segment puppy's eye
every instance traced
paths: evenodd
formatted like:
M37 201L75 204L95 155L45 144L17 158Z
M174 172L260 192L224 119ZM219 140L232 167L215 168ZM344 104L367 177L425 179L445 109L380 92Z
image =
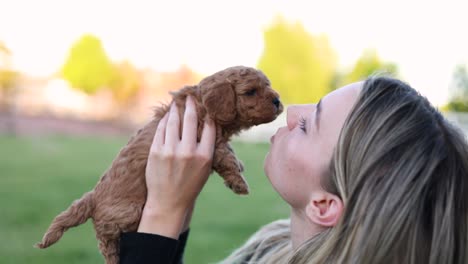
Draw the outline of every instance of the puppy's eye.
M256 94L257 90L258 89L254 88L249 90L245 93L245 95L250 96L254 96Z

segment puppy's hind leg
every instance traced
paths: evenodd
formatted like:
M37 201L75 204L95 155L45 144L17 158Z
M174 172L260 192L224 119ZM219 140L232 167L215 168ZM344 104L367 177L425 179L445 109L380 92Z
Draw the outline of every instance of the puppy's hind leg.
M54 219L52 223L48 229L41 242L35 245L36 247L41 248L46 248L58 241L62 236L65 231L72 227L77 226L87 221L87 219L91 217L93 213L94 207L93 192L87 192L81 199L74 201L70 207L65 211L60 214Z
M94 222L96 233L96 237L99 242L99 249L102 255L104 256L106 264L119 264L119 255L120 247L119 249L120 241L120 230L118 225L114 223L104 222L98 221Z
M99 248L101 252L105 259L105 263L108 264L119 264L119 239L113 239L111 240L104 241L102 240L99 241Z

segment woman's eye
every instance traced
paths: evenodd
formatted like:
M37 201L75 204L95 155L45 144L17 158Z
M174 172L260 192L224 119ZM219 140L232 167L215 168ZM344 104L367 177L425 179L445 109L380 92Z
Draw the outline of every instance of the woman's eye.
M252 96L256 94L256 89L254 88L252 89L251 89L245 93L247 96Z
M306 120L305 118L301 116L299 120L299 125L300 129L304 131L305 133L306 131Z

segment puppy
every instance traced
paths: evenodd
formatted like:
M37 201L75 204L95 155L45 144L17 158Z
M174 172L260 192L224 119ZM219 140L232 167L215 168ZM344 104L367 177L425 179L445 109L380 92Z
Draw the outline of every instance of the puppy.
M156 108L154 118L134 135L120 152L110 167L103 175L93 190L85 194L78 200L74 201L70 207L55 218L40 243L35 246L39 248L46 248L58 241L67 229L85 223L88 218L92 218L100 250L108 264L117 264L119 260L119 237L122 232L136 231L138 226L146 198L145 169L150 148L158 123L169 109L169 105ZM230 138L241 131L256 125L273 121L283 110L278 93L273 90L267 77L261 72L253 68L237 66L223 70L205 78L196 86L186 86L180 90L172 93L173 101L179 109L180 120L183 120L186 96L190 95L194 100L198 117L198 141L200 138L204 120L208 116L216 123L216 137L212 168L224 179L225 185L238 194L248 194L248 186L241 173L243 169L241 162L237 159L229 143Z

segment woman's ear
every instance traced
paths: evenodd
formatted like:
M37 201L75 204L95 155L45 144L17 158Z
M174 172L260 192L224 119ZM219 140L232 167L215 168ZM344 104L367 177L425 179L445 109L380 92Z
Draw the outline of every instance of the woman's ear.
M201 84L200 87L202 95L202 104L206 107L208 114L216 122L220 121L226 123L233 121L237 115L235 93L233 88L231 84L227 81L223 82L217 82L213 81L209 84Z
M310 200L306 207L306 214L311 221L318 225L326 227L331 227L335 226L338 222L343 212L343 208L344 208L342 200L337 196L333 194L326 192L321 193L312 195Z

